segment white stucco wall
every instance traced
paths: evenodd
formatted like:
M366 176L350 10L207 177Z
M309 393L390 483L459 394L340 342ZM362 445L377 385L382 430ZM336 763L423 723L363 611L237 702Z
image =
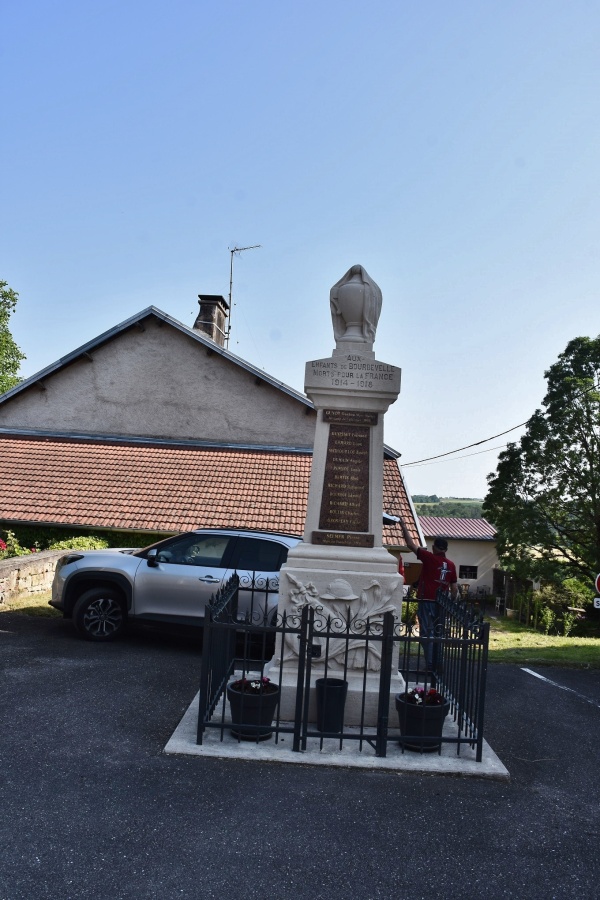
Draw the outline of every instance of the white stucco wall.
M488 587L491 592L493 581L493 569L498 566L498 561L495 541L479 541L473 540L469 541L449 540L447 556L454 561L459 577L459 583L466 583L474 587ZM459 569L461 565L478 566L478 576L476 580L460 578Z
M144 319L144 330L133 327L92 351L93 362L83 358L44 379L45 391L33 386L0 407L0 427L97 434L109 434L207 440L223 442L312 447L315 427L315 413L307 413L304 404L265 382L256 385L256 376L216 353L208 354L206 347L166 323L159 325L155 318Z

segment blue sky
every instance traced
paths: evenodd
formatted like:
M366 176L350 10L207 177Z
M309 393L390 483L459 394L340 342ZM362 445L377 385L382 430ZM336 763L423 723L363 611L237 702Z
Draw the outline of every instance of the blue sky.
M235 259L231 350L301 391L305 360L329 355L334 345L329 312L329 289L353 263L362 263L383 290L383 308L375 347L377 358L403 368L403 392L386 417L386 438L406 464L487 438L528 419L544 397L544 373L572 337L600 333L600 83L600 9L596 2L431 2L330 0L231 2L132 0L82 2L5 0L0 9L0 109L0 277L21 294L11 331L27 356L22 375L32 373L152 303L190 326L197 311L197 293L228 293L230 247L262 244ZM499 450L404 469L411 491L456 496L483 496ZM466 453L503 444L504 437Z

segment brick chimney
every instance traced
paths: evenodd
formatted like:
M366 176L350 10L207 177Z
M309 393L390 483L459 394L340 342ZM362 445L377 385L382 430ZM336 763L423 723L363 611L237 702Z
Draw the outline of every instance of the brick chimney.
M218 345L224 348L225 342L229 305L221 295L197 295L200 308L196 319L193 328L214 341Z

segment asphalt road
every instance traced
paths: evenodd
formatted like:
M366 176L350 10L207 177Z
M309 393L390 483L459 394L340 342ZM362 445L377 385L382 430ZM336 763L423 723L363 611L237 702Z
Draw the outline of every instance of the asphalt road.
M105 647L81 641L62 619L38 619L5 612L0 614L0 779L0 900L43 898L235 898L332 898L411 898L595 898L599 896L600 805L599 800L600 672L536 668L551 684L512 666L492 666L488 678L486 738L511 773L510 783L463 777L427 776L254 763L164 755L161 751L197 690L201 647L196 643L140 631Z

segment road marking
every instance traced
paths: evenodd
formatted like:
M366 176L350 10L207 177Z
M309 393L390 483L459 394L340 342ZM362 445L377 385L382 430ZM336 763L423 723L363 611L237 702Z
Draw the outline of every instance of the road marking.
M573 693L579 698L593 705L597 708L600 708L600 704L586 697L577 691L553 681L537 673L530 669L521 667L521 670L547 683L565 691Z

